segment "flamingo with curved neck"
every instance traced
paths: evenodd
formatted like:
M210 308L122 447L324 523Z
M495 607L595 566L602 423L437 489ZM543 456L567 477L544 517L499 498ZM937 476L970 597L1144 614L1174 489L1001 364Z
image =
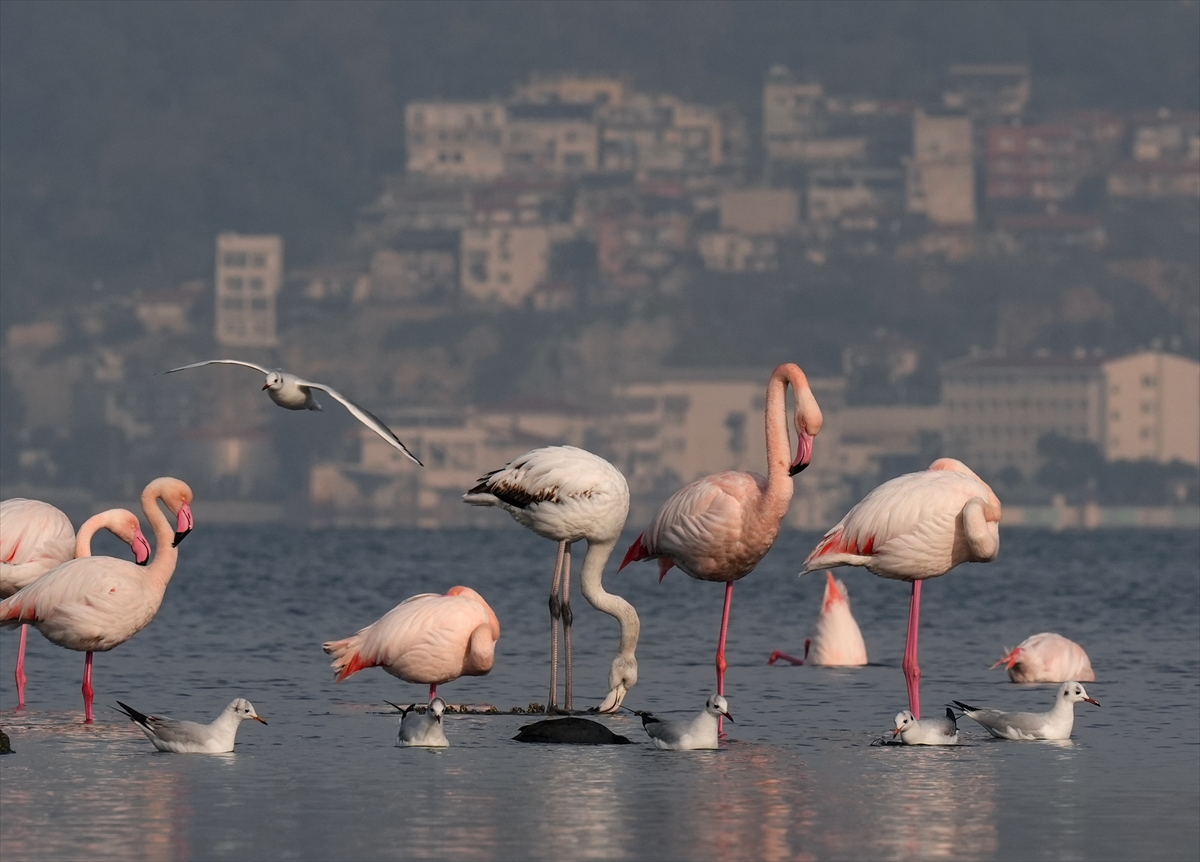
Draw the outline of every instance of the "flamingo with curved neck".
M718 695L724 695L725 647L734 582L749 574L772 547L794 492L792 476L806 468L811 459L814 439L821 429L824 419L803 371L790 362L774 369L767 386L765 416L767 477L752 472L726 471L703 477L680 489L662 505L648 526L626 553L620 568L638 560L658 559L661 580L674 565L693 578L726 583L725 598L716 661ZM786 392L790 385L795 397L794 425L798 436L795 458L790 455Z
M186 482L165 476L148 483L141 496L144 513L154 532L157 553L146 567L107 556L90 556L70 560L0 603L0 627L34 624L48 640L66 648L86 652L83 692L86 724L93 721L92 653L107 651L125 642L152 621L157 613L177 563L177 544L191 531L193 520L190 505L193 494ZM160 500L177 518L173 527L159 506ZM90 551L90 534L83 544Z

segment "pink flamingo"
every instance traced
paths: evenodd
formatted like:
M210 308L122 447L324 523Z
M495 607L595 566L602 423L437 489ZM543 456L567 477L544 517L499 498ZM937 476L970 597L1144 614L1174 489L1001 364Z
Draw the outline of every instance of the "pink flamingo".
M339 682L365 668L380 666L390 674L407 682L428 684L430 703L435 698L437 685L465 675L485 675L493 668L494 646L500 635L498 619L486 601L473 589L456 585L444 595L420 594L406 599L374 623L360 630L350 638L323 643L323 650L335 659L332 664Z
M765 418L768 477L749 472L726 471L706 476L680 489L661 506L646 529L630 547L619 568L643 559L658 559L660 582L670 568L677 566L694 579L725 582L725 596L716 661L718 695L724 696L725 647L734 581L749 575L773 545L794 492L792 477L810 463L814 438L822 426L823 416L801 368L789 363L776 367L767 385ZM790 461L786 390L790 383L795 399L794 423L798 436L796 457Z
M12 627L26 623L35 625L47 639L65 648L86 652L83 690L86 723L93 723L92 661L95 651L108 651L124 642L154 620L177 562L177 544L192 530L191 489L179 479L164 477L148 483L141 496L142 508L156 536L157 554L146 567L105 556L87 556L68 561L0 603L0 627ZM173 529L157 504L160 499L177 518Z
M903 667L907 683L911 713L920 720L919 695L918 634L921 585L924 579L941 576L962 562L989 562L998 556L1001 504L991 488L963 463L948 457L935 461L928 470L900 476L877 487L847 513L808 556L800 575L840 565L862 566L881 577L910 581L912 585L908 630Z
M1090 682L1095 680L1095 675L1086 652L1080 645L1056 633L1043 632L1029 637L991 667L1005 665L1011 681L1018 683L1063 682L1071 681Z
M843 581L834 578L833 573L828 571L821 611L815 625L812 638L806 639L804 659L800 660L779 651L774 651L767 662L773 665L779 658L799 666L806 661L813 665L836 667L854 667L866 665L868 661L866 647L859 628L851 612L848 592Z
M126 510L114 509L95 515L84 524L76 536L67 516L55 507L41 501L12 498L0 503L0 597L9 597L71 558L90 556L90 539L100 529L105 528L134 549L136 564L145 565L149 558L149 546L141 532L137 517ZM28 625L22 624L15 675L18 694L18 708L25 707L25 685L27 680L24 670Z

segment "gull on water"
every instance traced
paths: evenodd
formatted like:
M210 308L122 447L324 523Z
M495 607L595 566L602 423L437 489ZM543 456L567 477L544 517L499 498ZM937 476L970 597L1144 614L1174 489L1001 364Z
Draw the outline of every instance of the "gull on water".
M354 417L419 466L424 465L383 422L371 413L327 385L306 380L282 370L270 370L253 363L227 359L217 359L198 362L171 369L166 374L212 364L238 365L254 369L266 375L266 379L262 388L277 405L292 410L322 410L311 390L318 390L324 392L342 404Z
M224 753L233 751L237 731L242 721L252 719L266 725L266 721L257 714L252 704L244 698L237 698L231 702L211 724L205 724L184 720L177 720L162 716L146 715L119 701L117 703L124 712L143 732L159 751L176 753Z
M959 740L956 718L952 709L947 707L945 717L933 717L917 721L909 710L904 710L897 714L894 721L893 739L905 745L957 745Z
M443 716L448 704L440 697L435 697L423 712L418 712L416 703L402 709L395 704L390 704L401 710L398 744L403 747L449 747L449 742L444 731Z
M965 714L983 726L993 737L1020 740L1044 739L1055 740L1070 739L1074 718L1074 703L1087 702L1099 707L1098 702L1091 698L1079 682L1071 681L1063 684L1058 688L1054 706L1048 711L1039 713L1019 712L1008 713L993 709L980 709L958 701L953 701Z
M717 749L719 737L719 721L722 716L734 721L728 710L728 703L723 696L715 694L708 698L703 711L692 721L663 721L648 713L640 713L643 721L644 728L657 748L669 750L686 750Z

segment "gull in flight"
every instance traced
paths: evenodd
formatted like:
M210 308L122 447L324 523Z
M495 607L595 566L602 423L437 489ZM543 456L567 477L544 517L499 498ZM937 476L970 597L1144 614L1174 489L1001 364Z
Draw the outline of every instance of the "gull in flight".
M733 717L728 711L728 704L723 696L714 694L707 700L704 710L692 721L663 721L648 713L641 713L644 728L656 747L667 750L686 750L717 749L719 738L719 720L723 717L733 721Z
M1030 740L1039 739L1062 740L1071 738L1074 718L1074 703L1087 702L1099 707L1098 702L1091 698L1079 682L1071 681L1061 685L1057 692L1054 706L1048 711L1039 713L1021 712L1009 713L994 709L980 709L958 701L953 701L965 714L983 726L993 737L1014 740Z
M292 410L322 410L311 390L321 390L342 404L354 417L419 466L424 465L381 420L327 385L306 380L281 370L270 370L255 364L237 360L219 359L198 362L171 369L166 374L207 365L218 364L238 365L254 369L266 375L266 379L262 388L277 405Z
M159 751L176 753L225 753L233 751L236 734L242 721L252 719L267 724L256 712L252 704L244 698L237 698L230 703L216 720L207 725L196 722L144 714L121 702L117 702L126 715L137 725Z

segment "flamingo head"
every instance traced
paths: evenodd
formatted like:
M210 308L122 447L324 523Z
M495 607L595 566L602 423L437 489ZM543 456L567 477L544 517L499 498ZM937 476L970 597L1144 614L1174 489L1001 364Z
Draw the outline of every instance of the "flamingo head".
M134 554L135 563L140 566L144 566L148 564L151 554L151 549L148 541L139 526L131 540L130 544Z
M283 374L278 371L271 371L266 378L262 390L278 391L283 388L284 384Z
M823 425L823 415L805 379L803 386L796 386L796 408L794 421L798 437L796 456L789 469L789 475L793 476L805 469L811 461L815 436L819 433Z
M909 710L903 710L896 715L894 720L893 739L915 722L915 718Z
M190 533L194 526L194 521L190 505L193 499L192 489L186 483L181 480L169 477L164 477L153 484L162 483L161 498L170 512L176 516L176 528L172 547L177 547L186 536Z
M630 689L637 683L638 675L638 669L636 658L632 655L618 655L613 661L610 671L610 690L606 698L597 708L598 713L614 713L621 707L624 698Z

